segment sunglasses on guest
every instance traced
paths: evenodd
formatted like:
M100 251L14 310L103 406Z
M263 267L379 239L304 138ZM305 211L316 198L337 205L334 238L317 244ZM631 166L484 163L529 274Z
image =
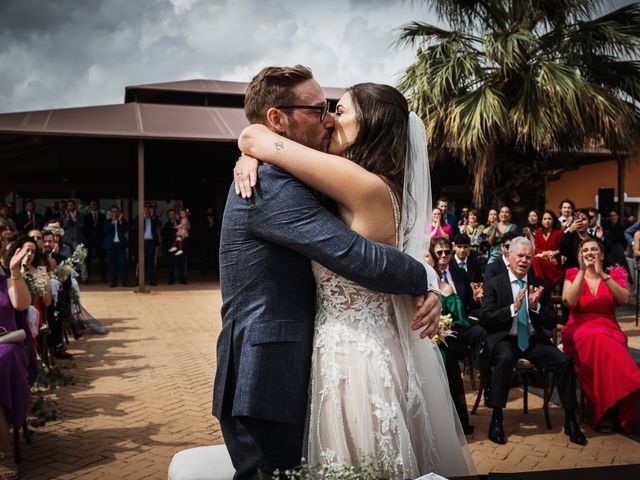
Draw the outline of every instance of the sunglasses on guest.
M441 250L433 252L438 256L449 256L451 253L451 251L449 250Z

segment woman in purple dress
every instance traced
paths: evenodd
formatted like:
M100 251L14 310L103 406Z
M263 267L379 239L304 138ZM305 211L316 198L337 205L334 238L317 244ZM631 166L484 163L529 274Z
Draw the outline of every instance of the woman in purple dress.
M11 451L10 434L9 430L10 425L20 426L26 417L30 400L30 388L28 380L28 367L30 355L30 335L23 318L22 311L26 310L31 302L31 296L22 273L22 265L28 261L30 256L29 250L18 248L9 261L10 276L0 275L0 335L8 338L16 336L15 332L21 330L25 331L24 339L4 344L0 338L0 478L5 479L19 478L16 466Z

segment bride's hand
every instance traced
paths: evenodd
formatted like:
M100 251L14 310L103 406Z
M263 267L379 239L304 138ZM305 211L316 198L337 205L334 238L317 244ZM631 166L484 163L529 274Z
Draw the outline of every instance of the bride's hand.
M237 161L233 171L234 175L235 189L236 194L242 196L242 198L250 198L252 194L252 187L256 186L257 177L257 173L259 162L258 160L246 154L242 153Z
M414 297L417 311L412 317L412 322L411 329L415 331L424 328L419 334L422 339L432 337L439 329L439 325L441 309L441 305L439 295L433 292L428 292L424 296Z

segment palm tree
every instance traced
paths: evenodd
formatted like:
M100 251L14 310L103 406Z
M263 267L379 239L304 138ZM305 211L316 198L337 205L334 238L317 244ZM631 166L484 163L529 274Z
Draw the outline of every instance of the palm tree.
M409 97L410 105L425 121L432 160L456 157L472 172L474 202L482 206L484 190L490 191L498 197L508 192L520 192L542 183L543 174L552 159L595 148L608 149L614 154L637 153L640 136L640 3L631 4L593 19L594 12L602 13L602 2L594 0L436 0L430 2L441 22L448 23L450 30L416 21L401 28L397 43L417 46L417 60L406 69L398 87Z

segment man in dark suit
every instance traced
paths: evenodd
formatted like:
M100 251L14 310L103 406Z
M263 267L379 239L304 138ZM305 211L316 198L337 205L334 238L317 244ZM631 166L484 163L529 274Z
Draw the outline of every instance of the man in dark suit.
M453 260L458 267L466 272L468 279L473 282L482 282L482 265L475 255L471 254L470 243L470 237L463 233L455 235L452 246L454 253Z
M315 193L288 173L272 165L260 167L259 181L250 200L237 196L232 185L229 192L221 231L220 262L223 325L218 341L213 413L220 421L225 442L236 470L235 479L258 479L258 468L270 476L275 468L285 469L299 465L302 455L315 311L315 285L309 259L317 261L336 273L373 290L410 294L424 302L418 314L422 326L434 331L440 311L437 293L427 293L428 283L436 282L435 272L394 248L370 242L350 230L324 207ZM273 131L313 148L326 150L334 122L332 115L327 113L325 95L306 67L265 67L250 83L246 91L245 112L250 122L264 124Z
M16 223L16 228L21 232L25 233L30 230L34 230L41 229L44 223L42 215L38 214L35 210L35 204L33 200L27 200L25 205L25 209L18 217Z
M520 236L518 233L511 231L504 233L501 247L503 256L486 265L484 273L484 282L486 282L498 274L506 273L508 269L508 253L510 244L513 238Z
M85 237L87 249L87 254L86 263L88 274L87 283L93 271L93 261L97 258L101 281L106 282L105 253L102 246L104 238L104 226L106 218L104 214L99 210L97 201L93 200L89 202L89 212L86 213L84 222L85 228Z
M575 411L577 407L576 392L576 379L571 359L554 346L543 329L552 330L556 322L556 316L551 303L550 292L539 279L527 275L531 266L534 250L533 244L525 236L511 239L508 257L509 267L508 271L497 275L484 284L484 299L481 315L481 324L487 330L491 364L489 386L485 396L487 406L492 407L493 411L488 436L494 443L505 444L506 440L502 424L502 411L506 404L513 370L519 358L525 358L539 368L545 368L553 372L562 404L565 410L565 431L573 443L585 445L586 441L575 418Z
M468 274L452 260L453 254L449 240L442 237L433 240L432 251L436 258L436 266L444 283L450 285L454 292L461 300L463 311L469 321L460 321L456 326L457 335L448 338L446 347L442 350L446 356L453 355L454 361L445 361L451 394L463 428L466 434L473 433L473 428L469 422L463 384L460 380L459 360L465 362L467 349L471 349L478 360L480 371L484 372L489 366L486 344L486 332L481 326L473 322L473 317L477 319L481 289L472 289Z
M153 203L149 202L145 202L144 207L144 243L145 273L146 281L152 286L157 286L156 261L156 251L160 243L160 231L162 228L162 222L158 216L154 213ZM133 222L132 235L134 235L133 248L137 253L138 237L138 217L136 216Z
M103 248L107 252L108 258L111 281L110 287L117 287L118 271L122 280L122 286L128 286L128 275L126 263L127 238L128 224L124 217L117 206L113 205L110 209L110 218L105 221L103 228L104 233Z

